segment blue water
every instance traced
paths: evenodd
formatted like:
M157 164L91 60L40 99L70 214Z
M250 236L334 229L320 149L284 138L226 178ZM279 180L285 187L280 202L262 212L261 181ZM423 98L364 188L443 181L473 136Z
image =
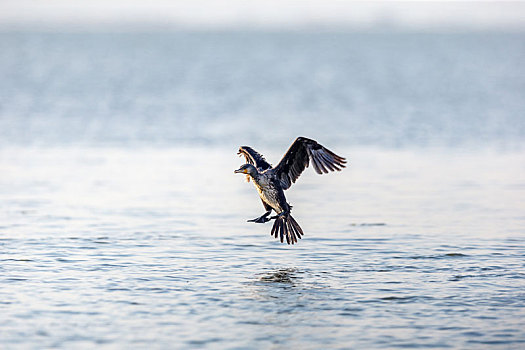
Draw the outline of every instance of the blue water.
M403 348L467 349L522 349L525 345L525 157L523 151L525 131L525 35L517 33L449 33L267 32L247 31L120 33L4 32L0 34L0 343L2 349L76 348L182 348L398 349ZM286 194L306 235L296 246L286 246L270 236L271 226L245 222L264 212L252 184L232 172L243 162L236 155L238 145L251 145L275 164L296 136L310 136L349 160L349 167L340 173L318 176L309 168Z

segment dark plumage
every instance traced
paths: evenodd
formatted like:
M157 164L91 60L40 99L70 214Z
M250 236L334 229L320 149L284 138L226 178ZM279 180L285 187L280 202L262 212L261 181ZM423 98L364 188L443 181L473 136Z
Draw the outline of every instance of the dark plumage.
M285 238L288 244L294 244L304 234L300 226L290 214L292 206L287 203L284 193L297 179L305 169L311 163L318 174L328 173L330 171L339 171L345 167L346 160L319 144L314 140L299 136L290 147L277 166L273 167L265 160L263 156L248 146L240 146L238 154L245 156L246 163L234 172L246 174L248 180L252 179L258 191L266 211L261 217L247 221L261 223L276 219L270 233L283 243ZM272 210L276 212L275 216L268 218Z

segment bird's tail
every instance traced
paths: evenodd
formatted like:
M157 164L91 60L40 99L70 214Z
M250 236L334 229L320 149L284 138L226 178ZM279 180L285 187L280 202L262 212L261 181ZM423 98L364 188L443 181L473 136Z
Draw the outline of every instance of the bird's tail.
M271 235L278 239L279 235L281 243L284 243L284 238L286 238L287 243L292 244L297 243L297 238L301 239L301 237L304 233L299 225L289 213L276 218L273 226L271 231Z

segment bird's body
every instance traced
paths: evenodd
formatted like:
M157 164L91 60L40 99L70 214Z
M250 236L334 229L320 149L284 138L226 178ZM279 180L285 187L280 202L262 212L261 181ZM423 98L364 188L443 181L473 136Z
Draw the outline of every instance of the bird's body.
M253 180L255 186L263 203L270 207L278 214L279 214L290 209L285 197L284 192L278 180L272 170L270 169L258 174Z
M244 155L247 163L234 172L247 174L247 179L253 181L266 210L265 214L258 218L248 221L262 223L275 219L271 234L276 236L280 235L281 243L286 238L288 244L297 242L297 238L304 234L302 230L290 213L292 206L287 203L284 191L294 183L311 161L316 171L320 174L335 170L339 171L345 167L346 160L325 148L313 140L299 136L294 142L278 165L273 167L258 153L250 147L246 146L240 147L239 154ZM276 216L268 218L272 210L276 212Z

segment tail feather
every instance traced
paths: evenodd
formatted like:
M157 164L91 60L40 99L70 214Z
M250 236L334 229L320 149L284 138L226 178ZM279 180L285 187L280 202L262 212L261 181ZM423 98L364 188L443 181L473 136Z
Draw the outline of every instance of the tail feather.
M290 232L290 237L287 239L287 243L290 244L290 240L293 245L296 241L295 233L293 227L291 223L291 220L288 220L287 223L287 227L289 234Z
M277 219L274 223L273 227L272 225L271 236L275 236L277 239L277 229L278 225L275 223L277 223Z
M275 237L280 239L281 243L284 243L284 239L286 238L286 243L291 244L298 243L297 238L301 239L304 234L300 226L290 214L287 214L276 218L271 231L271 235Z
M281 243L283 243L283 240L285 232L285 227L284 220L280 220L279 222L280 238Z
M300 226L299 225L292 216L290 216L290 220L295 229L297 233L297 235L301 240L301 235L305 235L304 234Z

